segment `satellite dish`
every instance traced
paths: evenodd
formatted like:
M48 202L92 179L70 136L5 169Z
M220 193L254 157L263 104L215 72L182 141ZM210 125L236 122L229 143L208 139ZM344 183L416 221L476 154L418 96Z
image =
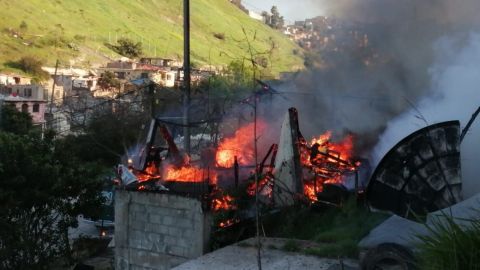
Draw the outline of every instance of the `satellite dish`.
M461 187L460 132L460 121L449 121L432 125L419 130L406 137L391 149L380 162L370 180L367 189L367 200L370 206L377 209L390 211L400 216L411 219L452 205L462 200Z

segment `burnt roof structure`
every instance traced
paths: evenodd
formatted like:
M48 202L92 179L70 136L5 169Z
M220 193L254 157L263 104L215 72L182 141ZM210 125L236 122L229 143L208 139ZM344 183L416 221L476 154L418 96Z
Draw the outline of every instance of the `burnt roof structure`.
M367 200L370 205L377 209L390 211L405 218L412 218L453 205L462 200L461 189L460 131L460 121L449 121L432 125L419 130L406 137L391 149L380 162L371 178L367 188Z

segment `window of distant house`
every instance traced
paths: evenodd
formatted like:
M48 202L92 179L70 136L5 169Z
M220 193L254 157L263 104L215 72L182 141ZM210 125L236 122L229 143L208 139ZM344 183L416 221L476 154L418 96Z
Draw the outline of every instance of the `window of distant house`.
M118 79L125 79L125 73L123 72L117 72L116 74Z
M171 77L171 75L167 75L167 80L171 80L172 75Z
M39 112L39 104L34 104L33 107L33 112Z
M93 87L93 81L89 80L87 81L87 85L90 89L90 87Z
M148 73L142 73L141 76L141 78L148 78Z
M22 109L22 112L28 113L28 104L22 104L21 111Z
M27 97L31 97L32 95L32 89L30 88L25 88L24 91L24 96Z

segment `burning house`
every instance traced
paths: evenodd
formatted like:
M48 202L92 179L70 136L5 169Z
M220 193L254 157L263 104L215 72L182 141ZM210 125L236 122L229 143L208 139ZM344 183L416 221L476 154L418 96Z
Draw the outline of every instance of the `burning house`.
M331 142L329 131L308 143L300 132L298 112L292 107L287 113L281 129L280 141L271 145L263 159L255 158L256 153L253 147L254 129L263 130L269 128L267 123L261 120L256 123L248 123L240 128L230 137L223 138L216 149L208 149L211 153L202 157L214 159L210 161L193 161L177 147L166 125L156 119L152 120L145 145L141 147L137 154L129 157L127 164L118 166L118 173L119 184L126 190L120 193L116 201L119 213L117 217L116 234L121 234L119 241L116 237L117 252L121 253L117 260L117 266L123 269L121 265L134 262L126 257L126 250L142 249L134 242L146 240L149 250L170 262L174 255L178 263L207 252L208 235L215 230L222 230L252 219L252 210L256 207L253 202L257 192L262 205L266 207L275 208L296 204L341 204L341 198L324 194L331 190L341 190L348 194L348 186L359 189L358 172L361 163L352 160L353 138L349 136L339 143ZM192 234L205 236L194 241L194 246L199 247L196 252L190 253L187 247L177 247L168 243L172 237ZM175 230L177 234L169 235L146 229L148 226L164 228L165 233ZM136 231L135 240L129 242L125 230ZM185 223L185 230L190 233L177 232L179 223ZM146 234L163 234L156 240L150 240ZM240 196L246 197L249 201L239 204L241 200ZM348 179L354 179L354 185L347 185ZM159 216L160 221L152 221L152 216ZM124 224L128 220L132 221L134 225ZM186 218L195 222L181 221ZM161 138L160 144L155 140ZM159 245L163 248L155 249Z

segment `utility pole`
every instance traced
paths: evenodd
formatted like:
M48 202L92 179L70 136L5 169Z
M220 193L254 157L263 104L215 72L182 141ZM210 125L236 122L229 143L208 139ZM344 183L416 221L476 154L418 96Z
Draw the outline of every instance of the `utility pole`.
M54 75L52 87L52 90L50 104L50 108L49 112L51 116L52 114L53 104L55 88L55 84L57 77L57 73L59 62L58 58L56 61L56 62ZM53 115L52 118L53 120Z
M183 98L184 112L184 149L188 155L191 151L190 141L189 110L191 97L190 88L191 77L190 74L190 0L184 0L184 62L183 67L184 75L183 80L184 94Z

